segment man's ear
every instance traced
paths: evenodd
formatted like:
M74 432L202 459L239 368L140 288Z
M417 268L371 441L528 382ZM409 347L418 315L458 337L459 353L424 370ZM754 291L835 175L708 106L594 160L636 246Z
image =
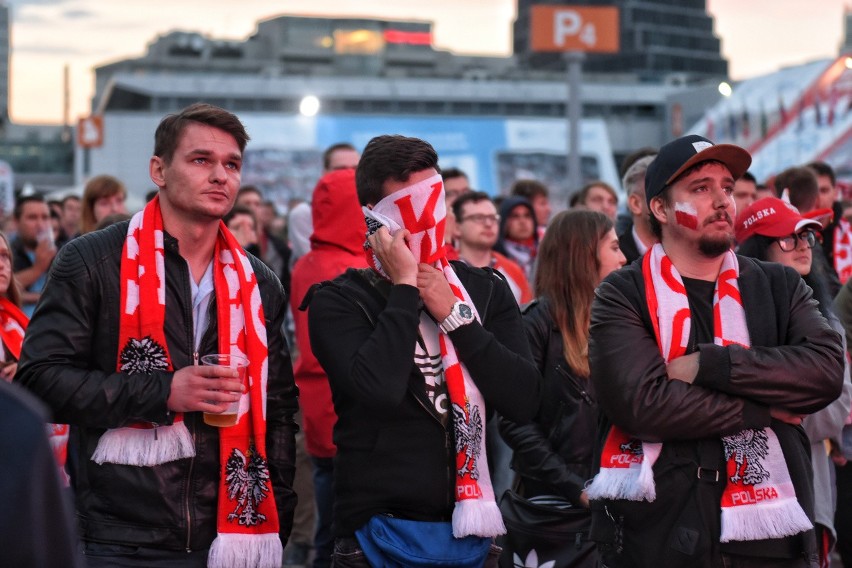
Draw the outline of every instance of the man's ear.
M159 188L165 187L164 169L165 165L162 158L156 155L151 157L149 164L149 176L153 183Z
M640 200L645 198L636 193L633 193L628 196L627 201L627 205L628 209L633 216L638 215L642 213L642 209Z
M649 204L649 208L652 215L662 224L667 224L667 216L665 210L665 202L661 197L657 196L657 197L652 198Z
M456 219L451 211L448 216L452 215L453 222L452 223L452 237L455 239L461 239L461 233L460 224L457 218Z

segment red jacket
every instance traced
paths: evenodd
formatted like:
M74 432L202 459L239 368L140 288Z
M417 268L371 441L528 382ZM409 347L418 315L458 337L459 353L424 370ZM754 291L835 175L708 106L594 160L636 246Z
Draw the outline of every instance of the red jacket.
M297 309L306 293L313 284L332 279L351 267L359 268L368 266L362 246L365 240L366 226L356 193L354 169L333 171L322 177L315 188L312 199L313 233L310 238L312 250L297 261L291 273L291 304L299 353L294 366L295 379L300 391L300 405L303 415L303 425L308 453L315 457L333 457L337 451L332 439L332 431L337 419L332 402L328 378L311 350L308 329L308 313Z

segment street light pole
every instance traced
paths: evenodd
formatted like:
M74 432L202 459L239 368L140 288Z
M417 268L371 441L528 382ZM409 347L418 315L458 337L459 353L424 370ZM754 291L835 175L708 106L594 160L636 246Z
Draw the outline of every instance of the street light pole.
M578 191L582 185L581 156L581 137L580 133L582 114L582 98L581 93L582 71L582 64L585 57L585 53L578 51L571 51L564 53L567 64L567 91L568 95L566 103L567 135L567 173L568 189L563 198L567 208L571 193Z

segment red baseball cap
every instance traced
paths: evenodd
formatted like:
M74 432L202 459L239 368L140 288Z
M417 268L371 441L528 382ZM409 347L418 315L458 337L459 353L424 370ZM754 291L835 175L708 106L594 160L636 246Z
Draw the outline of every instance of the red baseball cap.
M741 244L754 235L761 235L776 238L785 237L797 233L802 229L809 226L818 230L823 227L818 221L802 216L795 207L777 197L767 197L754 202L739 215L735 227L736 240Z

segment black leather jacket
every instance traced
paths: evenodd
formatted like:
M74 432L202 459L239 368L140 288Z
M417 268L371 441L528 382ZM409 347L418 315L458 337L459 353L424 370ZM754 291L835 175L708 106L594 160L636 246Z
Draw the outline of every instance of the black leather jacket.
M165 549L205 549L216 536L216 503L219 474L219 430L203 423L201 412L185 413L185 422L195 441L196 456L149 468L108 464L98 465L90 459L103 432L138 420L170 425L174 417L166 408L173 372L129 376L115 371L119 333L120 259L128 225L127 221L76 239L63 247L53 264L46 287L29 327L15 379L43 399L52 410L54 422L71 424L68 461L76 502L76 510L83 540L111 543L136 544ZM294 383L288 348L280 330L285 316L286 301L279 281L262 262L250 257L260 288L268 335L269 363L267 414L267 451L283 541L289 533L295 501L293 490L295 425L292 418L297 409L297 390ZM193 329L189 267L179 254L177 239L165 235L166 296L165 336L174 369L193 364ZM215 299L211 302L209 324L198 353L217 352Z
M587 379L575 375L564 358L561 333L553 320L546 300L535 300L526 307L523 316L524 327L536 365L543 378L539 409L532 423L525 425L518 425L504 417L500 418L500 431L505 441L513 450L513 468L522 478L524 496L553 494L561 496L579 507L579 498L586 482L591 476L592 457L595 449L597 418L597 407L589 391Z
M592 309L589 352L592 386L605 417L599 440L599 450L613 423L640 440L664 442L662 452L654 466L656 494L655 502L593 502L593 537L602 545L606 566L721 566L721 552L756 557L789 558L815 555L816 545L813 531L775 540L719 543L721 496L726 477L724 456L719 438L746 429L772 427L781 446L796 496L805 512L813 519L813 489L809 442L803 429L771 418L770 407L780 407L799 414L810 414L825 407L839 396L843 384L844 358L840 337L820 314L809 288L795 271L783 266L738 256L740 275L738 281L752 347L690 343L689 352L700 351L699 369L693 384L668 379L665 361L659 351L647 306L641 261L610 274L598 288ZM714 480L712 470L723 473Z

